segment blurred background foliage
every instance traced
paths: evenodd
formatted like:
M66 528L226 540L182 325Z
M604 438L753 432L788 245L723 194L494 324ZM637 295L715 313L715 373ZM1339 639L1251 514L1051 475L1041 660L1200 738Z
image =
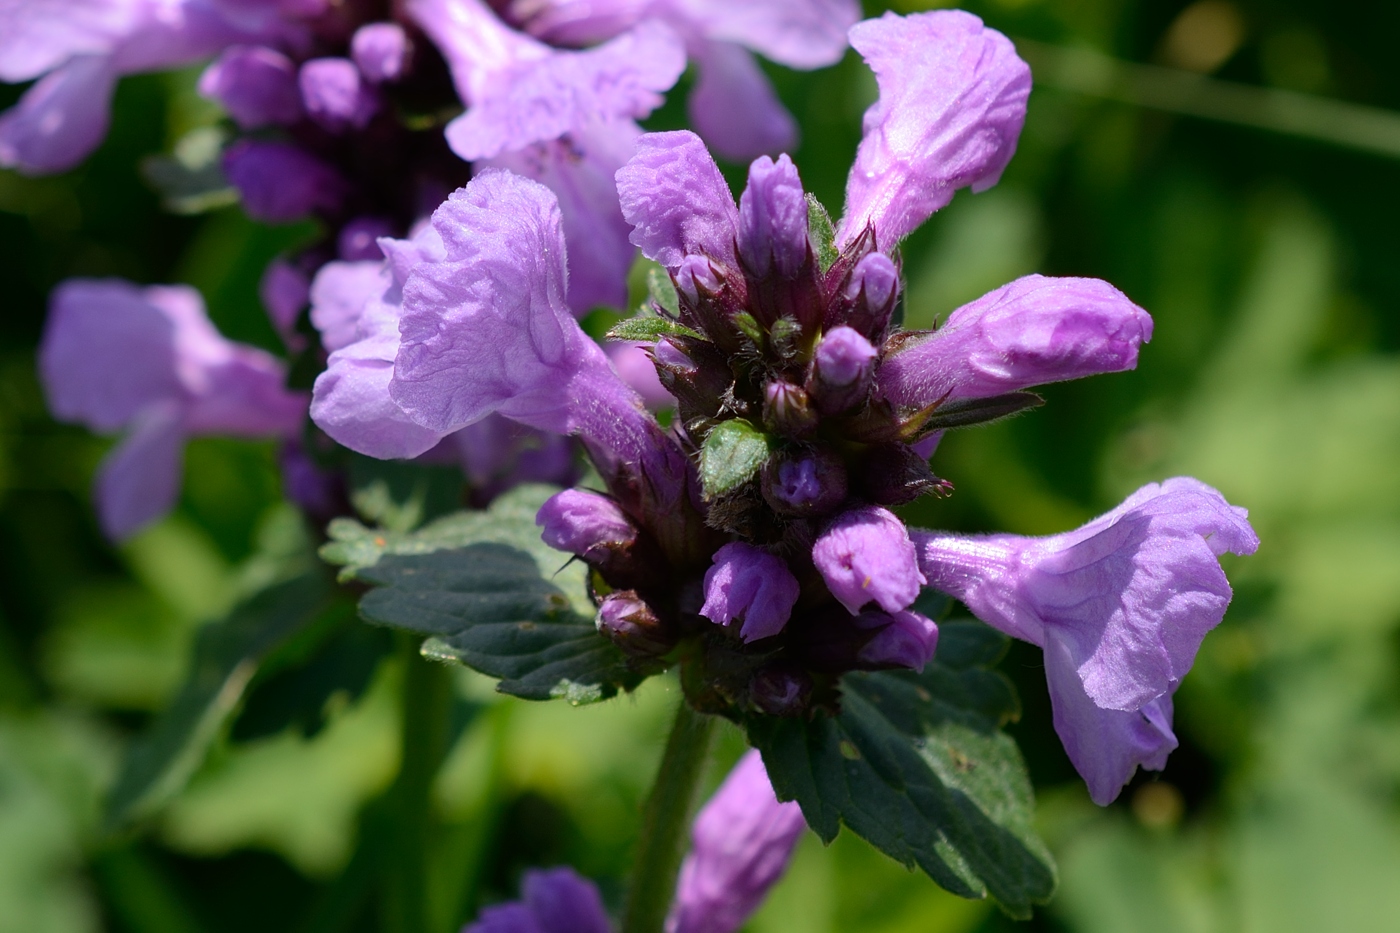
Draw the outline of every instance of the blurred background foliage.
M949 436L934 462L958 494L910 509L916 522L966 530L1065 531L1146 481L1193 473L1248 508L1264 543L1256 557L1229 564L1237 600L1177 696L1179 748L1161 776L1140 776L1111 808L1094 808L1054 739L1037 651L1014 649L1002 666L1021 688L1026 715L1015 727L1037 787L1042 828L1061 863L1060 895L1030 926L1081 933L1394 930L1400 913L1400 230L1400 115L1400 96L1400 6L1372 0L979 0L966 5L1022 44L1039 77L1019 153L999 188L958 198L904 245L908 323L925 327L963 302L1028 271L1106 277L1154 314L1157 332L1135 372L1048 388L1048 406L1013 421ZM403 666L424 664L349 617L347 596L329 598L316 650L292 646L261 667L229 666L210 695L237 708L202 751L140 801L140 829L110 829L103 810L124 753L189 675L200 633L241 599L311 554L312 536L282 502L271 447L201 439L190 446L182 503L174 516L115 550L100 538L88 500L92 471L108 442L48 420L32 363L49 288L68 275L107 275L199 286L225 334L277 349L255 291L267 259L315 235L309 227L262 228L228 207L192 217L163 213L138 166L216 116L192 92L194 72L123 80L112 134L98 155L72 174L38 181L0 172L0 278L7 292L0 332L0 932L9 933L381 930L367 879L395 850ZM484 679L459 670L448 685L451 719L428 826L429 926L447 933L480 904L511 895L523 866L566 862L599 879L614 903L676 689L663 677L631 697L584 709L499 698ZM806 838L787 878L749 928L754 933L948 933L1014 927L991 907L949 896L845 833L828 849ZM814 76L773 72L805 132L797 161L807 185L835 211L874 82L853 55ZM721 766L742 750L738 734L725 734ZM680 120L675 105L656 116L658 127Z

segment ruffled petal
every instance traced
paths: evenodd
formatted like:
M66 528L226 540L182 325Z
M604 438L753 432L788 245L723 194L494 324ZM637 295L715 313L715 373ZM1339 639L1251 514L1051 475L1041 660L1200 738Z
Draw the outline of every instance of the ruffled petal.
M734 246L738 225L738 212L730 190L701 139L688 131L645 134L637 143L635 156L617 172L616 178L623 216L634 228L630 239L649 258L676 272L687 255L700 254L724 264L735 267Z

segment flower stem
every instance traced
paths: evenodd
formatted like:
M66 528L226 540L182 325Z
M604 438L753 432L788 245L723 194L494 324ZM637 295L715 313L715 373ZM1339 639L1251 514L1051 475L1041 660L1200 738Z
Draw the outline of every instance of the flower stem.
M694 712L682 696L656 779L644 808L642 832L636 852L632 879L624 910L621 933L661 933L674 890L688 839L688 829L712 743L716 717Z

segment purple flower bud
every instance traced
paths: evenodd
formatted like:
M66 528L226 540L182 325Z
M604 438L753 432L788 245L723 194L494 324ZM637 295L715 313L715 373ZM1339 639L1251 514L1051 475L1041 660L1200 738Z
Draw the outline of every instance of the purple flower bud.
M887 614L876 610L868 610L855 617L855 624L862 629L876 629L874 636L860 648L856 658L858 663L876 668L899 667L921 671L934 655L938 638L938 627L933 621L917 613L906 610Z
M878 340L887 331L898 295L899 283L899 272L893 261L884 253L870 252L857 262L842 290L841 301L833 303L838 323L844 323Z
M637 530L614 500L601 494L578 489L567 489L551 497L537 512L536 522L542 529L541 538L550 547L588 559L600 556L602 552L630 547L637 539Z
M665 928L666 933L736 933L784 873L806 825L798 804L778 802L757 750L748 751L696 818L692 833L693 845L682 866L676 894Z
M462 933L613 933L596 886L567 867L542 871L533 870L525 872L522 887L522 900L489 907L482 911L477 921L464 928Z
M317 123L331 132L339 133L351 128L362 129L367 125L379 108L379 98L371 85L367 83L354 63L344 58L331 57L310 60L303 64L298 75L298 81L304 106L309 116Z
M336 170L314 156L291 144L244 139L230 146L223 155L223 168L231 184L239 191L245 212L253 219L273 224L295 221L314 211L332 212L337 209L346 193L346 183Z
M733 541L715 552L713 566L706 572L704 583L705 601L699 613L717 624L726 624L742 616L744 620L740 633L741 639L746 642L776 635L783 629L800 594L800 586L782 559L751 545Z
M679 293L692 304L698 303L702 292L707 296L717 295L724 285L707 257L699 255L687 255L681 262L674 279L674 283Z
M285 259L277 258L270 263L264 273L259 286L259 295L272 323L285 344L291 349L299 349L304 340L295 333L296 325L302 311L309 301L310 284L305 274Z
M902 522L888 510L877 507L865 507L844 512L827 526L813 545L812 557L833 595L853 615L872 600L888 613L898 612L913 603L926 580L919 567L918 557L908 532Z
M787 437L801 438L810 434L817 426L818 414L805 389L794 384L780 380L773 380L766 385L763 410L763 422L772 430Z
M766 155L755 160L750 167L747 186L739 201L738 245L740 256L749 272L757 278L765 278L772 272L785 279L795 277L808 257L807 224L807 206L797 170L787 155L783 153L776 162Z
M676 406L676 400L667 390L659 378L657 368L646 348L640 344L624 342L609 342L604 346L615 371L642 398L648 409L655 411Z
M303 114L295 64L281 52L262 46L240 46L229 48L204 71L198 83L199 93L205 97L218 101L241 128L248 130L271 124L290 125L301 119Z
M387 219L376 217L359 217L348 222L341 230L337 238L337 249L340 260L348 262L384 259L384 254L377 241L382 237L391 237L394 232L393 226Z
M695 363L685 352L672 341L666 338L662 338L655 343L653 350L653 358L657 364L679 373L686 373L693 372L696 368Z
M749 699L753 706L761 712L768 715L787 717L802 715L807 709L813 687L812 678L799 667L785 665L775 665L761 669L755 674L749 685Z
M835 509L845 500L848 490L847 470L839 456L824 450L773 458L764 468L761 487L765 501L778 513L798 517L820 517Z
M675 639L667 631L651 607L633 590L617 590L602 599L595 621L597 628L622 650L632 656L645 657L664 654L675 646Z
M857 407L865 401L869 391L877 352L868 340L857 331L847 326L838 326L824 335L815 353L814 382L812 389L819 409L825 414L839 414Z
M409 41L403 27L391 22L377 22L362 26L354 34L351 41L351 57L363 76L369 81L376 84L400 80L405 73L410 51Z

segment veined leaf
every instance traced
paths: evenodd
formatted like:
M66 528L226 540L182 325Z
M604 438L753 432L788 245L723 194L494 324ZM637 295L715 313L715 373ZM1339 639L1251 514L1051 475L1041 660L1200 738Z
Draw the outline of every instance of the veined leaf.
M718 424L705 439L701 451L700 472L705 498L712 499L734 490L752 478L770 455L771 445L768 435L744 419L732 419Z
M808 235L821 272L827 271L839 256L835 245L835 233L833 223L825 207L813 194L807 192L806 197L808 212Z
M606 333L607 339L634 342L654 342L661 337L670 336L683 336L703 339L702 335L690 328L677 322L655 314L642 314L619 322Z

